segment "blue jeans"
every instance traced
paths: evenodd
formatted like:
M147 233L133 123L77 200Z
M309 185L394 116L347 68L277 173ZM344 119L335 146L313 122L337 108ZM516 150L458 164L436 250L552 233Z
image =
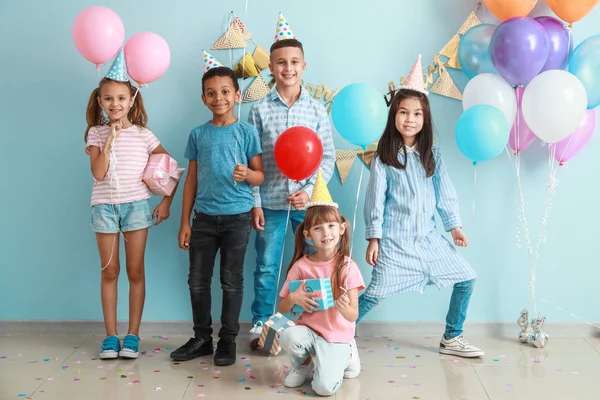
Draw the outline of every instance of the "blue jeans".
M256 236L255 247L257 255L256 264L256 269L254 275L254 284L255 298L252 304L251 310L253 315L252 323L262 322L266 322L273 313L274 305L278 295L278 291L277 282L285 236L287 232L285 232L286 220L288 214L288 210L272 210L263 208L265 222L264 231L258 232ZM305 211L300 211L292 210L290 213L290 220L293 232L295 232L297 227L304 221ZM287 265L284 260L282 275L280 283L285 280L285 271L287 271Z
M474 280L459 282L454 285L448 312L446 318L446 327L444 336L447 340L463 334L463 325L466 319L467 311L474 285ZM363 317L383 299L376 299L362 294L359 298L359 316L357 322L361 321Z

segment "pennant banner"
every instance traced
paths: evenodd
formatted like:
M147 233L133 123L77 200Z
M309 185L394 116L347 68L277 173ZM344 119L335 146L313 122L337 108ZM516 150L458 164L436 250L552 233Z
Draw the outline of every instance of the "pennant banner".
M341 181L342 185L344 184L355 160L358 153L354 150L336 150L336 164Z
M257 45L254 51L253 56L254 61L257 69L259 70L257 71L262 71L268 68L269 67L270 59L269 55L261 46Z
M222 37L215 43L211 49L215 50L226 49L240 48L244 48L246 44L246 40L252 38L252 36L247 30L245 26L237 16L234 20L230 25L228 29Z
M270 88L262 76L258 75L252 83L244 92L242 98L242 102L245 103L256 101L261 99L265 97L269 92Z
M249 77L256 77L259 75L259 71L256 68L255 61L250 53L246 53L246 54L238 63L233 69L234 73L238 79L245 79Z

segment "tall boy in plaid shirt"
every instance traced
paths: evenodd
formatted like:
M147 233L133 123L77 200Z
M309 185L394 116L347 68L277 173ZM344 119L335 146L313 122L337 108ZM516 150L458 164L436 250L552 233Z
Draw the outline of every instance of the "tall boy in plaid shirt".
M255 297L252 307L253 327L250 332L250 344L253 349L258 348L258 340L263 325L272 314L278 290L276 286L284 240L288 208L291 203L290 220L294 232L303 219L305 214L304 208L312 193L316 175L297 183L284 176L277 167L274 157L274 146L279 135L289 128L295 126L305 126L315 131L323 143L324 153L320 167L325 181L329 181L333 173L335 154L329 118L325 107L314 99L310 95L300 84L306 66L302 44L296 39L280 14L275 42L270 49L270 70L276 81L276 87L266 97L251 108L248 121L257 128L263 149L263 160L265 180L262 186L254 188L254 207L252 211L252 224L257 233L255 245L257 256L256 270L254 275Z

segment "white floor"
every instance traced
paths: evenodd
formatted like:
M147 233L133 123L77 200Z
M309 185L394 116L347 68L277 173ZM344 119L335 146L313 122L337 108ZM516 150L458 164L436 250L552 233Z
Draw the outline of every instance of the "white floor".
M244 336L238 339L238 360L233 366L214 368L211 356L180 363L169 361L169 352L188 340L187 336L144 336L141 345L142 355L136 361L122 360L102 361L98 359L98 350L102 336L69 334L65 335L6 335L0 335L0 399L70 400L119 399L262 399L297 399L308 396L316 397L308 382L299 389L289 389L282 386L283 377L289 363L285 354L274 357L248 350ZM467 337L475 344L485 349L486 355L480 359L467 360L449 356L442 356L437 352L438 337L401 336L390 338L362 337L357 339L364 370L357 379L345 381L335 399L358 400L402 399L417 400L475 400L600 399L600 338L551 338L546 348L538 349L518 342L515 337Z

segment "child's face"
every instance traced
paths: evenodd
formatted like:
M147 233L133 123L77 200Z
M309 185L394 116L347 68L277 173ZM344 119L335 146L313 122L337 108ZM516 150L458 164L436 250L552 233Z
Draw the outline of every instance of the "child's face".
M323 252L327 252L336 251L340 240L340 236L344 234L346 229L346 223L328 222L312 226L308 231L303 231L306 238L314 243L318 251Z
M271 54L269 68L275 79L277 86L282 87L290 87L299 86L301 81L302 75L306 67L302 51L296 47L284 47L274 50Z
M212 111L215 116L222 116L233 112L235 103L239 102L241 94L239 90L235 91L232 79L226 76L215 76L205 81L204 86L204 92L202 95L202 99L205 105Z
M402 100L399 104L395 119L396 128L407 142L413 142L422 129L424 120L424 111L421 103L418 99L410 98Z
M98 97L98 102L100 106L108 116L110 120L114 121L126 119L130 109L132 101L131 94L127 85L117 82L108 82L103 84L100 90L100 97Z

